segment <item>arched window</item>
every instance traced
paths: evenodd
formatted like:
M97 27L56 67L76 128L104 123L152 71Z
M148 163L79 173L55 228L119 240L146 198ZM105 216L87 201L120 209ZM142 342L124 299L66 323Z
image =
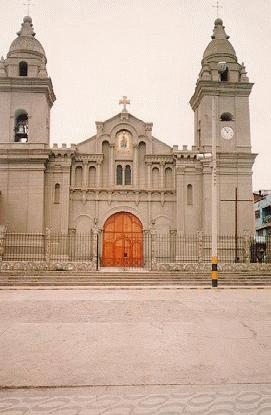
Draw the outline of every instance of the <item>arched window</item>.
M131 185L131 169L130 165L126 165L125 168L125 185Z
M154 189L158 189L159 187L159 168L155 167L152 170L152 188Z
M93 166L92 165L89 169L88 174L88 187L92 188L95 187L96 183L96 168Z
M28 141L28 117L27 113L23 112L21 112L15 119L15 142L20 142L24 143Z
M223 82L227 82L229 79L229 71L228 66L225 71L220 74L220 80Z
M118 165L116 171L116 184L118 185L122 185L123 181L123 169L121 165Z
M233 121L233 115L231 113L227 112L226 112L222 114L220 120L223 121Z
M19 63L19 76L27 76L28 74L28 64L25 62L23 61Z
M58 182L56 185L55 183L54 196L54 202L55 204L59 204L60 202L60 185Z
M166 189L168 189L172 188L172 169L169 167L168 166L165 170L165 185Z
M187 189L187 205L193 205L193 189L191 184L188 184Z
M81 166L77 166L75 170L75 187L77 188L81 188L82 186L82 168Z

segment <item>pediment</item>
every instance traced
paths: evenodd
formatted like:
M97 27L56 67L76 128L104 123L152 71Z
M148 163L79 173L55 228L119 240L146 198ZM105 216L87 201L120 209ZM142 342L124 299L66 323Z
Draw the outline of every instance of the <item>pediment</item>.
M132 138L131 146L137 145L142 141L146 142L147 153L152 154L152 153L159 154L167 154L171 153L171 147L152 136L152 130L153 124L149 122L145 122L142 120L127 112L122 112L102 122L97 120L96 125L97 131L96 135L78 144L76 149L81 153L102 153L102 143L106 141L115 147L118 133L123 130L128 132Z

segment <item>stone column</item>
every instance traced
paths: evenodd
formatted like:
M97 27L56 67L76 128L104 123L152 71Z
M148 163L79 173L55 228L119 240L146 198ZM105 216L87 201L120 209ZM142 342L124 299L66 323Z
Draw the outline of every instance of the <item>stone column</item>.
M151 168L152 164L151 162L147 162L147 185L148 189L151 189L152 185L151 180Z
M165 163L166 162L162 161L160 163L160 188L162 189L164 188L164 184L165 168Z
M202 263L203 261L203 232L201 231L197 231L197 235L198 249L197 255L198 257L198 263Z
M83 162L83 178L82 182L83 180L82 186L83 188L87 188L88 186L88 162L89 161L85 160Z
M138 145L134 145L134 149L133 166L133 187L138 187Z
M7 228L5 226L1 225L0 228L0 262L2 261L4 257L5 243L6 234Z
M250 246L251 238L248 232L246 231L244 231L243 234L243 241L244 247L243 245L244 257L244 262L247 264L251 263L250 262Z
M114 150L115 144L110 144L109 151L109 185L112 189L112 186L114 186L115 180L114 161Z
M44 245L45 256L45 260L46 262L50 262L51 252L51 232L50 228L46 228L45 231L44 237L44 241L45 247Z
M71 187L74 188L75 186L75 167L76 166L72 165L71 170Z
M96 182L95 184L96 188L102 187L101 186L101 162L99 161L97 161L96 166Z
M185 214L184 181L184 176L185 170L184 166L179 166L177 167L176 168L176 225L177 233L183 235L185 230Z

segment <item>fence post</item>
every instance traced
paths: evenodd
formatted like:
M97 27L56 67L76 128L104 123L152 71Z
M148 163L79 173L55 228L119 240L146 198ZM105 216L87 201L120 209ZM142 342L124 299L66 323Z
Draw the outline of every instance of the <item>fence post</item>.
M197 231L197 235L198 251L198 263L202 263L203 261L203 232L201 231Z
M45 246L45 260L46 262L50 262L51 256L51 232L50 228L46 228L45 231L45 242L44 240Z
M1 225L0 228L0 261L3 261L5 250L5 243L7 228L3 225Z
M157 237L156 232L155 230L151 230L150 234L151 238L151 270L155 270L157 267Z
M244 258L244 262L248 264L249 262L250 264L250 236L247 231L244 231L243 234L243 248Z
M99 268L99 233L98 229L94 228L92 231L92 242L93 252L92 259L93 265L98 272Z

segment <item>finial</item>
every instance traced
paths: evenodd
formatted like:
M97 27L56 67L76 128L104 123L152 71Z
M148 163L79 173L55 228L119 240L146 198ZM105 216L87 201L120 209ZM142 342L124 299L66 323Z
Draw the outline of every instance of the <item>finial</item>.
M221 18L217 18L215 21L215 25L212 37L212 39L224 39L228 40L230 37L226 34L224 24L223 26L223 21Z
M0 62L0 77L5 77L7 76L5 68L5 61L3 56L2 55Z
M119 100L119 105L123 105L123 110L121 111L125 113L128 112L127 109L127 105L130 105L130 100L126 97L128 96L123 96L123 98Z
M43 58L41 65L38 76L41 78L48 78L48 74L46 68L46 63L44 59Z
M217 9L217 18L219 18L219 9L220 9L224 8L220 5L219 0L217 0L215 5L212 6L212 7Z
M241 66L240 77L240 81L243 82L249 82L249 77L248 79L246 68L244 62L242 62Z
M25 16L23 20L23 22L21 26L21 30L18 32L17 33L18 36L35 36L35 33L33 28L32 19L30 16Z

